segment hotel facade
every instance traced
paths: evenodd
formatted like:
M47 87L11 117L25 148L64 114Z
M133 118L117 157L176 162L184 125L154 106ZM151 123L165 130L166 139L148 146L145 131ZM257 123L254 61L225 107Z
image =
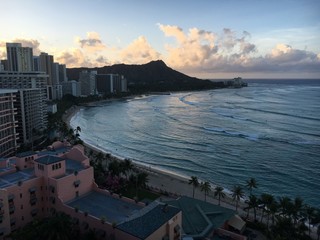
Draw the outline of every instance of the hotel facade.
M98 188L94 180L93 167L90 166L89 159L84 153L84 147L80 145L71 146L66 142L56 142L46 150L38 152L25 152L9 158L0 158L0 239L37 218L44 218L50 216L56 212L63 212L71 216L73 222L78 228L79 233L84 233L90 229L94 229L100 239L131 240L146 239L150 240L159 239L165 239L172 240L181 239L181 232L182 214L180 209L155 201L148 205L109 192Z

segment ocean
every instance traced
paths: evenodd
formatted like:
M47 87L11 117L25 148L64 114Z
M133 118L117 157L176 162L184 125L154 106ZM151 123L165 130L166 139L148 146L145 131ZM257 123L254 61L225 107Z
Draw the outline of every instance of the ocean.
M249 80L248 87L237 89L222 89L203 91L173 93L169 95L159 95L141 96L130 99L124 99L101 103L93 107L82 108L70 121L72 127L80 126L82 130L79 137L86 142L117 156L130 159L148 166L176 173L187 177L196 176L203 181L209 181L215 185L220 185L229 190L235 185L242 185L245 190L246 181L250 178L255 178L258 184L258 188L253 190L253 194L270 193L276 197L287 196L293 199L298 196L302 197L305 203L320 208L320 80Z

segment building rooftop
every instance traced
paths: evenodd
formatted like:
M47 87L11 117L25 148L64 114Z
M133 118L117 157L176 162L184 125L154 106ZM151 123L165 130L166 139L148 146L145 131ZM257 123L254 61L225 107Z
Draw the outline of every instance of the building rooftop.
M176 200L166 201L165 202L182 210L182 228L184 233L195 238L204 237L211 231L220 227L236 213L234 211L223 207L199 200L184 196Z
M117 228L132 235L141 239L145 239L180 212L181 210L175 207L170 206L163 204L158 203L146 211L142 212L135 218L131 220L122 223L117 226Z
M15 89L1 89L0 87L0 94L4 94L16 92L19 90Z
M135 212L139 211L143 207L136 204L127 202L123 200L114 198L114 197L97 192L91 190L91 192L83 196L77 198L65 204L71 207L75 208L76 206L80 211L87 212L89 214L98 218L104 217L108 223L118 223L123 221L134 214Z
M72 148L70 147L60 147L60 148L48 150L41 151L37 153L39 157L40 156L51 155L55 155L62 154L67 152Z
M35 163L36 162L47 165L63 161L64 160L63 158L51 155L46 155L44 156L43 156L37 159L35 159Z
M18 153L17 152L16 157L21 158L33 155L36 153L33 151L27 151L25 152Z
M20 181L22 182L30 179L35 178L34 171L34 169L25 169L23 170L1 176L0 181L0 188L5 188L18 183Z

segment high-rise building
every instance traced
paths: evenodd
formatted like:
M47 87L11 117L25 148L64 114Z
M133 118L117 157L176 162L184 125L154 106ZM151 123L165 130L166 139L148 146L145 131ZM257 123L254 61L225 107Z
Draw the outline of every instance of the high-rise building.
M77 97L81 95L81 93L80 82L78 82L74 80L72 80L68 81L62 82L62 87L63 95L70 94Z
M21 43L6 43L7 52L8 68L9 71L17 71L22 72L29 71L33 71L33 52L32 48L26 47L22 47Z
M4 71L4 65L2 61L4 60L0 60L0 71Z
M80 71L79 81L81 85L81 95L87 96L96 94L96 79L97 71L82 71L81 73Z
M66 65L64 64L59 64L59 81L60 83L65 82L69 79L67 79L66 69Z
M41 72L45 72L49 76L47 81L47 85L51 85L53 84L52 75L53 75L52 72L54 60L53 56L46 53L42 52L39 57L40 59L40 70Z
M17 95L16 108L18 109L16 117L18 121L18 125L17 131L19 134L19 143L27 144L31 142L37 134L35 130L39 133L39 131L46 129L47 125L47 117L46 94L46 84L48 76L42 72L11 72L5 71L0 73L0 88L5 89L17 89L20 91Z
M17 99L18 90L6 89L0 89L0 157L8 157L14 155L18 147L18 131L17 133L18 122L16 118L17 114L17 108L15 107Z
M124 76L117 74L97 74L96 79L97 90L99 94L105 94L114 93L127 92L127 81L124 77Z
M40 70L40 57L38 56L33 56L33 67L34 67L33 71L39 72Z

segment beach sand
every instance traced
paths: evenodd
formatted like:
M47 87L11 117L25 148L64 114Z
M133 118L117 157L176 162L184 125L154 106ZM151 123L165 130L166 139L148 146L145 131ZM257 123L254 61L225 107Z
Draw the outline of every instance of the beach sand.
M189 184L190 177L177 174L173 172L168 171L152 167L142 164L136 161L131 161L138 170L148 173L148 178L149 180L147 184L151 189L160 193L168 193L170 197L174 197L185 196L192 197L193 191L193 186ZM70 122L72 118L82 107L75 106L71 108L64 114L63 119L70 128ZM221 198L220 205L227 208L235 210L235 203L230 195L226 192L226 198ZM211 190L207 196L206 201L214 204L218 204L218 199L214 197L214 190L215 186L211 184ZM84 144L87 149L87 152L91 151L95 154L101 151L104 155L109 152L107 152L95 146L85 143ZM200 186L195 189L195 198L202 200L205 198L204 193L200 191ZM246 212L242 209L247 205L243 203L239 203L238 211L239 215L244 216L246 215ZM123 159L111 155L111 159L122 161Z

